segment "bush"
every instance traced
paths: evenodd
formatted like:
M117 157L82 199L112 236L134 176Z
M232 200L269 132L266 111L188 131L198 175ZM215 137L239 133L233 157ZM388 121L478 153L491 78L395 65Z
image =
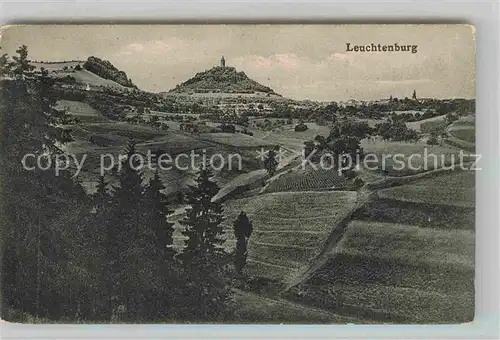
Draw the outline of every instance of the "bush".
M235 133L236 131L236 127L234 125L230 124L222 124L218 127L221 132L231 133Z
M298 132L306 131L308 129L307 125L302 122L300 123L299 124L295 126L295 131Z
M437 145L439 144L438 140L436 136L431 136L427 141L427 145Z

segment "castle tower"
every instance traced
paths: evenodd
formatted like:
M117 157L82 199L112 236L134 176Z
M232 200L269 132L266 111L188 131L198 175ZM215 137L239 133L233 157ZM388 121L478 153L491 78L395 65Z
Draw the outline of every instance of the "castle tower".
M225 66L225 61L224 56L222 56L220 62L220 67L224 68Z

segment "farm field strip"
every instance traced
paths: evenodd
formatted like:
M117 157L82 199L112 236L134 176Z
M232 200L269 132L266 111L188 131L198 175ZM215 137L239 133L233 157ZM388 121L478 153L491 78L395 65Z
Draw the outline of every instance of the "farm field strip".
M470 292L474 290L474 267L453 263L447 263L435 261L416 261L410 262L395 258L369 257L364 254L348 252L338 252L333 255L319 268L304 282L309 285L316 285L340 283L356 285L361 283L370 284L376 284L436 291L444 293L453 293ZM454 281L455 285L450 285L450 280Z
M246 270L252 274L265 277L273 280L280 281L286 280L290 277L293 277L298 272L298 268L293 268L288 265L286 266L259 261L249 257L247 263Z
M315 169L309 169L305 171L301 170L294 170L288 173L282 175L268 184L264 191L265 193L297 191L307 191L325 189L341 188L345 187L345 181L342 176L340 176L336 170Z
M469 208L450 205L402 201L395 199L378 199L370 203L357 213L356 219L378 222L384 222L407 225L412 225L424 228L431 228L448 230L449 229L459 229L474 230L475 220L475 213L474 208Z
M438 230L430 228L423 228L386 223L362 221L351 221L343 237L338 245L338 251L345 252L356 255L361 254L366 257L395 259L409 263L418 262L433 262L454 265L454 264L474 268L474 250L475 236L474 232L467 230Z
M473 208L475 205L474 199L475 195L475 190L466 188L455 188L447 190L443 190L439 196L436 196L434 192L429 192L429 186L401 186L393 188L381 190L379 194L381 198L396 199L400 201L420 203L447 204L469 208Z
M370 171L380 171L384 168L389 172L390 176L405 176L432 170L453 164L459 165L461 149L451 145L435 145L431 146L421 141L415 143L397 142L378 141L374 142L364 139L361 144L365 154L374 154L378 163L370 162ZM464 162L474 161L476 158L465 151L463 155ZM469 147L472 143L463 142ZM373 169L377 164L377 170ZM452 137L447 139L454 139Z
M318 287L309 286L304 288L308 299L329 310L348 315L378 315L381 319L399 321L427 322L438 319L453 322L465 320L470 316L462 311L470 311L474 305L474 294L444 294L440 292L429 291L418 289L370 284L357 284L359 285L337 283ZM460 316L454 319L456 315Z
M250 241L248 252L251 258L267 263L293 267L294 268L298 268L305 264L314 253L315 248L286 248L280 247L255 244Z
M337 315L324 310L302 305L280 298L265 297L261 295L244 291L236 290L235 294L235 298L238 303L238 314L244 314L243 320L247 320L255 318L261 320L262 318L262 309L264 308L267 312L265 316L267 319L263 322L297 323L314 323L323 322L329 324L336 323L340 324L353 323L360 323L363 321L358 319Z
M471 171L460 171L454 173L441 175L431 178L422 180L411 184L380 190L378 193L379 197L383 198L396 200L406 202L453 205L466 208L475 208L475 172Z
M302 246L285 244L273 243L260 242L252 240L250 242L254 245L262 246L266 246L282 248L288 248L302 250L314 250L315 248L316 247L308 246Z

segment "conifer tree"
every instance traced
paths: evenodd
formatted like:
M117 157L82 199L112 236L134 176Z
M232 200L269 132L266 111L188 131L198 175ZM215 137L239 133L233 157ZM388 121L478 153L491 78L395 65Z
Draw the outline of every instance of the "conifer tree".
M5 53L0 56L0 77L7 76L8 76L11 74L11 70L12 64L9 60L8 55ZM1 46L0 49L1 51Z
M242 275L243 269L246 264L247 256L247 251L248 241L252 233L253 229L252 224L244 211L241 211L237 218L234 222L233 227L234 234L236 239L236 245L234 261L236 271L238 275Z
M74 249L82 249L87 246L77 237L81 223L88 212L86 202L81 185L73 180L70 170L61 171L57 177L52 168L45 171L36 169L29 171L23 167L21 161L25 154L47 154L50 158L57 150L56 144L67 142L68 133L62 127L67 116L64 112L56 113L52 105L56 99L52 91L52 83L47 81L47 77L34 78L30 72L33 68L28 62L26 45L18 49L13 62L9 63L8 58L2 58L2 63L7 62L16 72L16 79L2 79L0 88L1 92L0 109L1 119L9 124L4 126L0 148L0 161L2 194L9 198L3 207L2 240L6 247L3 253L2 270L2 294L5 299L2 304L35 316L57 319L63 315L74 316L77 310L76 305L84 302L74 293L84 286L81 277L85 261L80 254L75 254Z
M172 233L173 235L173 226L174 224L167 221L167 216L173 212L167 208L166 195L160 191L166 188L159 177L158 168L157 168L154 175L150 180L145 190L145 208L146 222L154 232L156 237L155 242L156 248L160 257L164 258L172 259L174 252L171 247L173 242Z
M182 234L187 237L182 255L183 262L187 264L197 260L208 261L219 259L224 253L222 246L224 239L222 238L223 230L221 223L223 220L223 209L221 204L217 202L212 202L212 198L216 195L219 190L218 185L211 180L211 173L206 167L200 170L198 177L196 180L197 185L190 187L190 191L187 196L187 203L191 205L187 210L187 217L180 223L186 227Z
M101 212L103 211L110 206L111 202L111 198L108 186L108 184L105 180L104 176L100 176L97 186L97 190L92 196L92 202L97 212Z
M12 72L16 79L22 79L26 77L26 76L30 76L30 73L35 67L29 63L27 46L22 44L15 52L19 54L13 57L14 60Z
M200 171L196 182L196 186L192 186L187 196L187 203L191 205L187 210L187 217L180 222L186 229L182 232L187 238L184 248L180 256L188 282L182 294L182 304L187 317L203 320L216 320L227 313L226 304L229 293L224 271L227 259L227 255L222 247L224 241L222 224L223 218L223 209L221 203L211 201L220 189L211 179L211 173L206 166Z
M264 160L264 167L267 171L270 176L273 176L276 171L278 165L278 161L276 159L277 154L276 153L275 149L270 149L267 154Z
M154 249L150 244L145 244L146 241L152 242L154 239L152 235L147 235L148 229L144 224L142 208L143 200L142 172L140 171L134 141L130 139L125 148L127 158L121 162L121 170L118 176L119 186L114 187L114 196L112 209L107 230L108 272L108 296L110 300L109 310L113 311L124 306L126 313L126 317L131 320L141 313L140 306L144 305L140 300L153 280L152 275L154 269L150 261L146 259Z

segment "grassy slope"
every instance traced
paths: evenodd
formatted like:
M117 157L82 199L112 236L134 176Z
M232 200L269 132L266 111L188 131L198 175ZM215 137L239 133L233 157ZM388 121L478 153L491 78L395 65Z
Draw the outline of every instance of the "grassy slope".
M377 141L373 142L368 140L363 140L361 144L365 154L374 154L375 158L371 157L367 163L368 167L372 170L380 171L384 168L389 171L389 176L405 176L427 171L446 166L453 163L458 164L460 151L459 149L451 146L443 145L437 145L431 146L422 141L414 143L399 142ZM476 159L468 156L466 152L464 155L464 162Z
M290 297L315 306L336 311L341 314L382 321L405 322L461 322L470 321L474 314L474 214L473 205L462 206L464 197L457 197L457 193L467 192L469 203L474 201L474 173L463 172L443 175L407 186L412 193L413 187L426 188L430 194L427 198L415 197L413 201L406 199L412 194L404 193L404 201L399 201L402 191L398 188L387 189L386 193L367 206L358 215L356 220L350 222L343 237L331 253L331 259L318 270L303 284L295 287L289 292ZM432 197L432 193L440 196L437 200ZM448 206L436 205L440 201ZM390 199L385 197L392 190Z
M450 130L450 134L454 137L467 142L474 143L475 143L476 136L475 134L475 130L476 129L473 128L469 129L454 129Z
M242 209L247 213L253 224L254 231L249 244L249 260L248 269L250 274L261 276L284 282L299 273L301 267L307 265L310 258L316 255L325 241L333 228L355 204L356 198L356 192L292 192L290 193L278 193L259 195L252 197L229 201L224 204L224 214L226 218L224 224L227 239L225 246L227 251L232 251L234 247L234 238L232 230L232 224ZM179 248L182 244L183 239L180 233L181 227L176 223L175 242Z
M475 179L475 172L471 171L461 171L420 181L416 183L382 190L379 193L379 197L407 202L421 203L428 204L442 204L463 207L474 208L475 204L475 191L474 187Z

